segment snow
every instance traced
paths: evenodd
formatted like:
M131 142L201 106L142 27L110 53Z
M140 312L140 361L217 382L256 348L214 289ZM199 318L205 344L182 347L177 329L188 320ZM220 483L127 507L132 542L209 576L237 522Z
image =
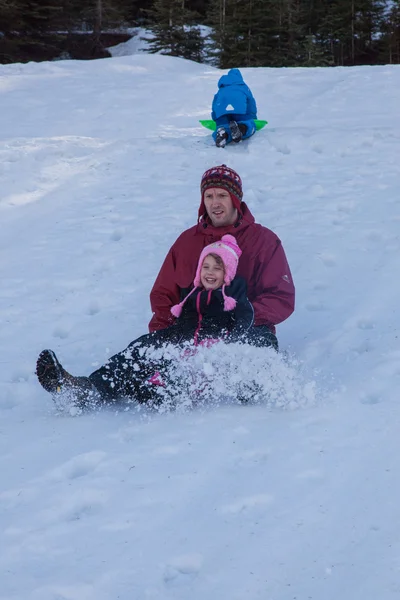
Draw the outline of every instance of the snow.
M217 150L197 119L207 118L220 71L208 66L157 55L140 54L98 61L3 65L0 71L0 311L1 333L0 376L0 548L1 600L167 600L219 598L234 600L397 600L400 592L399 421L400 349L399 345L400 189L400 67L392 66L323 69L242 69L258 101L260 118L268 119L269 125L247 142ZM279 397L241 407L222 395L196 409L157 413L129 406L74 417L59 413L34 376L35 359L42 348L51 347L72 374L87 374L146 330L150 315L148 295L166 251L181 231L195 223L202 171L223 162L237 169L244 181L244 195L258 221L274 230L282 239L298 290L295 315L277 328L282 354L264 367L273 369ZM203 365L206 374L229 369L229 354L218 364L212 348ZM243 360L240 373L251 370L251 361Z
M154 38L153 32L149 29L141 27L136 27L127 29L127 33L132 34L131 38L125 42L109 47L108 50L113 57L121 57L128 56L139 53L148 53L151 43ZM203 37L205 49L208 49L210 45L210 36L213 30L209 27L204 25L196 25L195 29L199 31L202 38ZM210 64L214 64L215 60L215 56L207 56L207 52L203 52L203 62ZM190 30L191 26L185 26L185 29ZM167 54L161 51L160 50L157 54Z
M129 33L132 33L132 37L127 41L108 48L108 50L113 57L121 57L148 51L149 45L149 41L154 37L152 31L140 27L129 29Z

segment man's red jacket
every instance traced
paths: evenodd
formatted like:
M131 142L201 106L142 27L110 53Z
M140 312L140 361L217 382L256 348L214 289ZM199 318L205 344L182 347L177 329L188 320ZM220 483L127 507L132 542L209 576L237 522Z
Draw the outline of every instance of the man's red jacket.
M158 275L150 294L151 305L153 316L149 324L150 332L163 329L173 324L175 320L169 309L180 301L180 292L182 288L187 288L193 283L200 254L203 248L210 243L220 240L223 235L230 234L235 237L242 252L239 262L237 274L242 276L248 283L248 298L253 305L255 314L254 326L266 325L275 333L275 325L287 319L294 311L295 297L295 290L287 260L280 240L272 231L256 223L252 214L243 201L241 207L242 216L237 224L224 227L215 227L210 223L201 221L195 226L183 232L178 238L169 251Z

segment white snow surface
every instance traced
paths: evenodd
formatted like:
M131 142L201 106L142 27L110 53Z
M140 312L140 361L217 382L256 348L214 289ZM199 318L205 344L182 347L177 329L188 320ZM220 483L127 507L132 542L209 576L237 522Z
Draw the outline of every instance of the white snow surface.
M400 263L400 72L399 66L299 69L242 69L268 126L248 141L218 150L197 119L208 117L220 70L170 57L139 55L97 61L17 64L0 67L0 566L0 600L398 600L400 592L400 402L399 285ZM58 412L34 376L36 357L42 348L53 348L68 371L84 376L145 331L151 314L148 295L165 254L180 232L196 222L200 178L205 169L223 162L238 170L243 179L245 198L258 221L274 230L282 239L297 288L297 311L277 329L282 353L274 358L238 351L239 358L214 351L204 357L202 368L217 381L235 362L239 375L264 367L263 380L271 380L272 396L244 406L216 391L213 401L200 407L156 413L131 405L74 417Z
M108 48L108 50L113 57L121 57L143 52L148 52L149 46L149 41L154 37L152 31L139 27L135 28L132 28L128 31L133 35L129 40Z

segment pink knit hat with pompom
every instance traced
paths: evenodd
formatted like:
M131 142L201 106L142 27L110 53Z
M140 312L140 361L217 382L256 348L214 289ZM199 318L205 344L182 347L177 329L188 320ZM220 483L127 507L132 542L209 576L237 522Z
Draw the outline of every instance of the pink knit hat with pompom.
M171 308L171 313L178 318L181 314L184 305L189 296L198 288L201 287L201 269L205 258L210 254L218 255L224 263L224 284L222 287L222 293L224 300L224 310L229 311L234 309L236 305L236 300L230 296L226 296L225 291L225 286L230 284L236 274L239 258L242 252L233 236L228 234L223 236L220 241L214 242L203 249L200 255L194 281L194 287L184 300Z

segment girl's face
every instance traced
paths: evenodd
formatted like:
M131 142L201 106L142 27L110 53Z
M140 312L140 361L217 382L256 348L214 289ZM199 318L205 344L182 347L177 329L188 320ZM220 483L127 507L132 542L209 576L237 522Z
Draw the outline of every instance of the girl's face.
M214 256L210 255L205 257L202 265L200 277L202 286L207 290L214 290L219 288L223 285L225 272L224 267L222 261L219 257L215 258Z

